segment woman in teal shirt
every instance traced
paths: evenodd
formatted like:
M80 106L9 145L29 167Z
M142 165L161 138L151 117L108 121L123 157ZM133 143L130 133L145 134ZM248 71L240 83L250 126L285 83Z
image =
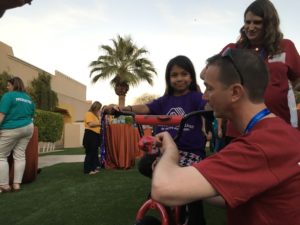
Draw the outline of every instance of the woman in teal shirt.
M11 191L11 187L9 185L9 167L7 159L10 154L13 153L14 163L14 176L12 188L14 191L20 190L20 185L22 181L26 163L25 156L25 150L32 136L34 127L33 124L33 119L35 108L35 106L30 96L26 94L24 85L22 81L19 77L14 77L8 81L7 86L8 92L1 97L0 106L0 177L0 192L6 192Z

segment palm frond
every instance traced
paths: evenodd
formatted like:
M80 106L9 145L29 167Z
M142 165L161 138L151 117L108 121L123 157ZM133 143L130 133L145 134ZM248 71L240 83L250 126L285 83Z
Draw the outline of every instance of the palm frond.
M133 42L130 36L123 36L117 35L116 39L112 39L112 46L106 45L101 45L100 48L105 54L100 55L97 60L91 62L89 65L91 67L90 76L92 78L92 82L94 83L101 79L105 79L112 78L110 82L111 86L115 87L120 84L125 84L131 86L138 86L139 82L145 81L151 85L153 85L153 76L156 75L156 71L151 61L143 56L149 52L144 48L138 48Z

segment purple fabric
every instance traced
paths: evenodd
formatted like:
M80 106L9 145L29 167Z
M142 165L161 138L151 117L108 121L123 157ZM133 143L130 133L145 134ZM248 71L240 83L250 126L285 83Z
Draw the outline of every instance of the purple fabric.
M101 127L100 134L101 138L100 153L100 166L101 168L105 168L106 162L106 147L105 149L106 143L106 115L103 111L101 114Z
M199 110L203 110L206 103L202 98L202 93L194 91L182 96L171 96L169 95L163 96L146 105L149 107L151 115L184 115L191 112ZM179 149L182 151L190 152L199 155L203 158L205 158L205 139L204 135L201 130L202 126L202 121L200 117L195 116L187 121L182 135L176 143ZM174 139L178 129L178 126L157 126L154 132L158 133L164 131L168 131Z

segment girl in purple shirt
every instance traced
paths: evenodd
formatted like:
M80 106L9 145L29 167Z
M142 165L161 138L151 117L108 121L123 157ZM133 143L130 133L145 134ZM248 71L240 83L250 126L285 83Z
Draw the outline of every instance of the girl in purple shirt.
M116 110L127 111L131 111L140 114L163 115L184 115L191 112L204 109L206 101L202 99L202 94L196 80L196 75L194 67L190 59L185 56L180 55L171 59L167 65L165 74L166 88L164 95L148 104L136 105L123 107L119 107L115 105L110 105L106 107L108 111L113 108ZM181 158L179 162L180 166L186 166L205 158L205 149L206 137L202 130L202 118L196 116L187 121L182 135L176 143L180 152ZM205 221L203 213L202 201L197 201L188 205L189 216L188 225L204 225ZM153 156L145 154L140 161L139 166L139 171L144 175L151 177L152 175L152 164L155 159ZM179 126L157 126L155 132L168 131L174 138Z

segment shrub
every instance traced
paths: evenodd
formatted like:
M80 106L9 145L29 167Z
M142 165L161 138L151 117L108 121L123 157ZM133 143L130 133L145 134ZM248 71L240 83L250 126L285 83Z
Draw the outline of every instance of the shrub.
M296 103L299 104L300 102L300 92L298 91L293 92L295 93L295 95Z
M47 111L40 110L36 110L35 116L34 119L34 125L38 127L38 133L39 141L46 142L54 142L60 140L62 134L64 122L63 121L63 117L61 114Z
M31 81L31 86L27 88L28 93L30 94L32 98L36 105L37 109L39 109L49 111L54 111L58 103L58 98L56 92L54 92L51 88L51 75L49 75L44 72L43 73L39 73L38 77L33 79L32 83Z
M7 88L7 79L8 81L11 77L11 75L10 75L6 72L5 71L1 73L0 76L0 100L4 94L8 91Z

